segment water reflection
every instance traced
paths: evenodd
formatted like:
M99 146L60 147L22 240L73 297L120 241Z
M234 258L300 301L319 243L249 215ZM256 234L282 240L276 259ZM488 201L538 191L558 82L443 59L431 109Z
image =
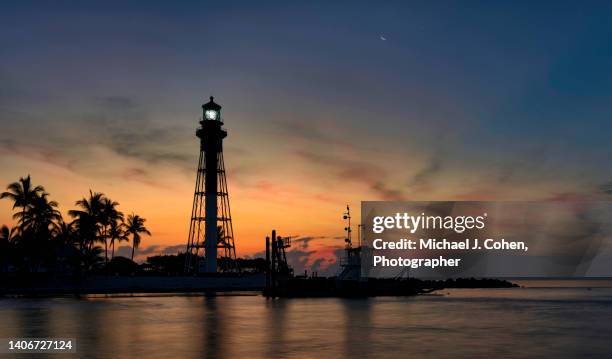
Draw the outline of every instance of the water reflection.
M210 296L206 296L204 303L205 314L203 322L202 320L203 327L202 329L205 334L205 352L207 357L218 358L225 358L223 347L226 339L225 336L232 334L226 331L225 322L227 319L224 314L225 308L222 304L220 306L216 297Z
M265 341L267 344L265 350L265 356L269 358L285 357L288 353L286 344L287 340L285 333L287 329L286 320L286 316L288 301L286 300L268 299L266 302L266 308L267 328L270 329L266 331L264 343Z
M612 325L601 318L612 317L612 288L537 288L509 290L451 290L449 295L406 298L384 298L353 300L334 299L286 299L268 300L259 296L158 296L37 299L0 299L0 337L75 337L80 356L95 358L121 357L166 358L291 358L355 358L420 356L469 358L495 355L518 357L573 357L580 356L603 357L609 355Z
M373 325L371 315L372 299L347 299L341 301L344 317L344 354L346 358L362 358L366 359L371 357L371 333L373 329Z
M42 337L49 332L49 325L51 313L49 308L36 306L25 306L17 308L15 319L17 320L17 324L16 328L19 332L18 337L31 337L33 338ZM35 323L35 325L30 325L31 323Z

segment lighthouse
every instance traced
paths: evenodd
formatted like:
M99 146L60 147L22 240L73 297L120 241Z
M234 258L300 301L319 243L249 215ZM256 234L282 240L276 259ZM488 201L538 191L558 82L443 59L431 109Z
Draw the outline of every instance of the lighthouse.
M223 127L221 111L222 107L215 102L211 95L210 101L202 105L203 115L199 123L200 127L196 131L196 135L200 140L200 147L198 164L185 261L185 272L189 274L208 273L216 273L220 271L236 271L236 257L227 183L223 155L223 141L227 136L227 132Z

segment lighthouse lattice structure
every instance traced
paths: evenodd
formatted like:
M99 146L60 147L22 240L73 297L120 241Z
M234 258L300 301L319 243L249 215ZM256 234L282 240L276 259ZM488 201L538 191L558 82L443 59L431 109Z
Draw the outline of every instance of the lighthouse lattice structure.
M185 272L190 274L224 272L237 270L233 229L229 201L229 197L223 155L222 141L227 135L227 131L222 128L221 106L215 103L212 95L209 102L203 105L203 116L196 134L200 141L200 151L198 165L185 262Z

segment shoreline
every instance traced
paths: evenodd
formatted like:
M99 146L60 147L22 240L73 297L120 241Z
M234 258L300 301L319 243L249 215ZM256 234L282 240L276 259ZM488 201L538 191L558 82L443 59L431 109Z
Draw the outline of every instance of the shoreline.
M77 279L71 278L49 278L15 277L13 283L0 287L0 296L13 295L74 295L97 294L132 293L189 293L215 291L262 291L265 286L265 275L261 274L237 276L198 277L194 276L94 276Z

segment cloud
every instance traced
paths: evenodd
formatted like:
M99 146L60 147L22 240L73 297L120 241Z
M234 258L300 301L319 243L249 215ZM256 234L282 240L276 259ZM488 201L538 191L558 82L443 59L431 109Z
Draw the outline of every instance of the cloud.
M112 95L95 99L92 113L83 114L83 119L87 121L90 126L97 127L100 132L96 133L95 140L100 144L105 145L120 155L137 158L149 162L171 162L181 166L193 165L193 154L186 146L182 146L188 136L192 136L193 132L184 127L168 121L154 121L151 115L146 109L139 106L135 98L127 96L116 96ZM194 148L197 148L197 142L193 138Z
M301 121L303 122L289 121L273 121L272 125L275 130L281 133L282 137L289 137L306 142L322 145L328 145L339 146L347 148L355 148L355 145L351 142L330 134L335 133L342 133L342 132L331 130L329 124L325 124Z
M442 169L443 156L437 151L429 161L423 168L413 175L408 184L410 186L425 186L429 185L433 177L441 171Z
M352 159L347 159L328 154L319 154L312 152L303 150L299 150L295 152L300 158L316 165L323 167L325 172L331 173L338 181L345 182L353 182L360 183L366 186L384 200L402 200L404 196L401 189L394 188L388 185L389 176L386 170L378 165L364 160Z
M309 243L312 241L320 239L324 239L327 238L322 236L316 237L309 236L307 237L300 237L294 238L290 241L292 241L292 245L297 244L303 249L307 249L309 247Z
M359 154L365 151L375 153L375 149L368 149L363 146L356 146L355 141L342 139L342 137L331 135L335 133L346 134L345 130L335 128L329 123L277 121L274 124L276 129L286 137L290 137L305 142L307 148L316 148L327 147L340 148L352 154L350 159L345 156L331 155L327 151L324 154L300 149L295 152L299 158L319 167L323 167L324 171L332 173L337 179L343 182L348 181L362 183L384 200L400 200L404 198L402 190L392 187L387 184L388 175L387 170L377 164L364 160L363 156Z
M126 96L106 96L102 97L98 97L97 101L101 107L124 111L133 109L137 107L137 104L134 98Z
M516 150L511 157L505 159L498 164L498 170L497 179L500 184L505 184L525 180L526 177L533 176L543 171L552 172L550 166L550 160L548 155L549 151L548 145L543 143L528 146L525 148Z
M326 237L304 236L292 240L292 245L297 243L300 245L290 247L287 252L287 260L296 275L303 274L306 269L309 272L317 271L319 276L332 276L337 274L339 260L344 254L343 246L339 245L329 245L328 240L343 240L345 237ZM248 258L265 258L265 251L255 253L251 256L245 256Z
M612 181L604 183L600 187L600 191L604 193L605 194L612 195Z
M312 272L319 272L322 268L323 270L327 269L327 266L323 267L321 266L326 264L323 258L318 258L320 259L316 259L310 266Z
M326 237L316 237L308 236L300 238L297 242L303 244L297 247L291 247L287 253L287 259L296 274L300 274L307 270L310 272L316 271L320 276L331 276L337 274L337 264L344 254L344 250L342 245L330 243L329 240L336 240L336 238Z
M377 193L383 200L392 201L399 201L405 199L402 191L398 189L394 189L389 187L385 182L381 181L377 181L371 182L367 179L363 182L365 182L369 185L370 189Z
M176 146L182 136L182 130L170 127L154 127L150 124L145 124L139 128L123 128L109 127L108 130L110 135L107 145L119 154L144 160L154 162L171 162L181 166L190 168L194 165L193 160L195 151L189 153L180 151L180 146Z
M181 252L185 252L186 245L180 244L179 245L175 245L167 246L161 250L160 254L175 254Z
M104 148L127 160L135 159L150 164L169 164L182 171L192 173L197 159L198 142L193 133L193 128L188 128L179 121L161 121L155 118L160 114L153 114L133 96L108 95L90 98L76 106L70 106L60 109L54 108L62 105L60 101L44 112L33 112L13 111L2 109L0 113L0 124L3 130L0 134L0 150L16 152L26 157L46 160L55 164L59 160L72 171L79 171L100 159L92 158L92 153L97 148ZM155 179L153 174L141 171L139 178L149 177Z
M115 249L115 256L120 256L124 257L129 258L131 257L131 253L132 249L131 246L121 246Z

